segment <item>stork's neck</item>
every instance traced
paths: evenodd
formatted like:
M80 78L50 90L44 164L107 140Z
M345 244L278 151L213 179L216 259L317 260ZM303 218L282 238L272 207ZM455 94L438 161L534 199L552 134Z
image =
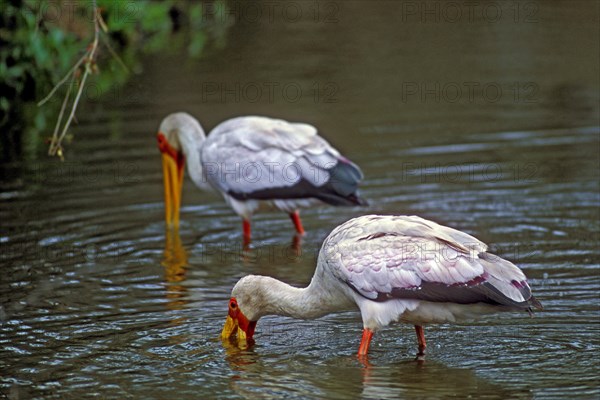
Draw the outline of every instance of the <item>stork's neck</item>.
M300 288L294 287L270 277L260 277L259 286L263 315L280 315L300 319L314 319L335 312L351 310L353 304L337 287L331 287L324 282L314 279L308 287L304 288Z
M179 142L186 161L188 173L193 182L200 188L206 190L210 190L211 188L203 175L203 171L201 153L206 137L204 132L199 124L192 127L186 126L187 129L181 129L178 134Z

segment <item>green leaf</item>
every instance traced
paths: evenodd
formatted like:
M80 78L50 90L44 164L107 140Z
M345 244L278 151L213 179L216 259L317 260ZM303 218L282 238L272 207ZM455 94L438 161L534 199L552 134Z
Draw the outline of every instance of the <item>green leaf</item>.
M19 77L23 76L25 71L25 67L19 64L17 64L7 69L9 70L6 71L6 75L8 78L12 78Z
M207 36L204 32L200 31L194 34L190 43L188 47L188 54L194 58L198 58L201 54L206 44Z
M41 131L45 129L46 127L46 117L44 113L42 112L37 112L34 119L34 124L37 129Z
M153 3L152 5L145 8L141 14L141 25L142 29L150 32L154 32L164 30L170 28L170 20L168 14L169 9L170 5L166 3Z
M10 103L8 99L4 97L0 97L0 109L1 109L6 112L9 110L10 110Z
M202 4L195 4L190 7L190 8L189 12L191 25L196 26L201 25L203 20L203 9Z

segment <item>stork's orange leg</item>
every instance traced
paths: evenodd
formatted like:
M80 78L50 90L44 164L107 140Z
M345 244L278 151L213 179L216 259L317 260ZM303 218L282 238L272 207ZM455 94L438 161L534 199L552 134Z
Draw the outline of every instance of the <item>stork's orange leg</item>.
M297 233L301 235L303 235L305 232L300 219L299 213L298 211L294 211L294 212L289 214L294 224Z
M416 357L416 360L422 361L425 359L426 339L425 341L424 329L423 327L419 325L415 325L415 329L417 337L419 348L419 350Z
M245 219L243 219L243 231L244 241L248 241L249 243L251 236L251 225L249 220Z
M358 354L359 357L365 357L368 353L369 346L374 332L368 328L364 328L363 333L359 347Z

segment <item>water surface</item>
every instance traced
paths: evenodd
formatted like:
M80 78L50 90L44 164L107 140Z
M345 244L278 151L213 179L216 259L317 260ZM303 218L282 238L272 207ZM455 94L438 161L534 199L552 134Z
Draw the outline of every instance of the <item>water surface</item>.
M480 15L451 22L438 13L438 22L402 7L414 2L347 2L321 3L323 13L314 18L313 2L297 3L304 13L297 23L282 17L253 21L243 18L231 29L227 47L196 63L168 54L145 60L141 74L135 75L122 95L84 105L64 163L48 159L2 165L0 319L0 391L10 398L166 398L232 397L409 398L592 398L600 395L599 262L599 122L598 5L590 2L528 2L527 21L503 7L504 18L493 23ZM224 345L219 339L230 291L241 275L268 274L297 286L309 283L321 242L336 225L363 213L416 214L465 231L490 244L492 251L520 265L545 309L531 318L526 314L500 314L470 324L427 327L428 362L413 363L416 344L412 326L395 325L375 336L368 366L354 358L362 331L358 313L345 313L307 322L272 316L258 322L255 347L245 351ZM301 213L307 232L299 253L293 249L293 227L285 214L267 213L256 216L251 251L242 251L241 220L215 195L197 191L189 180L185 182L180 235L165 234L160 159L154 136L161 118L176 109L192 112L209 129L229 116L263 114L312 123L366 173L361 193L372 202L367 209L314 208Z

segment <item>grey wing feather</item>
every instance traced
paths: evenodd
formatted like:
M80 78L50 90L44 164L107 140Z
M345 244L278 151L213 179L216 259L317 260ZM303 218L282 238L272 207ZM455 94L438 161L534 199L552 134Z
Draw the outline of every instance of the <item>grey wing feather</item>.
M324 255L334 275L362 296L375 301L384 301L394 298L402 298L465 304L481 302L524 308L539 304L532 295L524 274L514 264L486 252L487 246L468 234L417 217L395 216L364 216L349 221L334 230L323 245Z
M241 117L227 121L220 125L209 135L202 150L202 161L207 181L219 190L241 200L250 199L297 198L316 197L328 202L342 202L356 192L358 183L362 176L359 168L341 156L338 151L317 134L317 129L310 125L294 123L262 117Z

